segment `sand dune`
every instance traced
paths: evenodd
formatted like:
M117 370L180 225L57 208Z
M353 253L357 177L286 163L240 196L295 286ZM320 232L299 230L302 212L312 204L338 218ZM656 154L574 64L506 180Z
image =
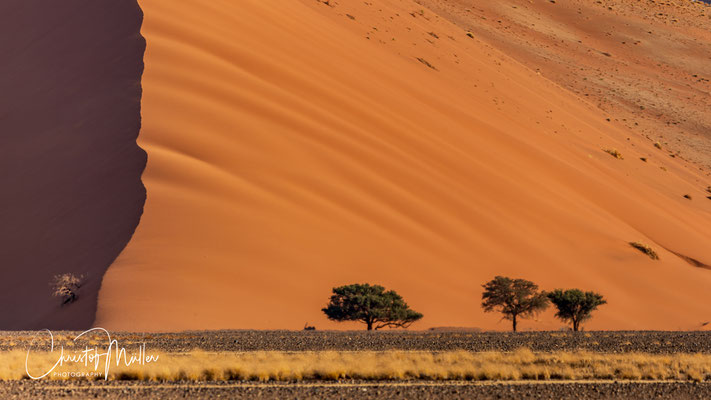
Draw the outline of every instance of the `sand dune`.
M590 329L689 329L709 319L711 271L691 264L677 254L711 266L711 204L703 190L711 183L699 168L654 147L650 140L610 118L609 114L462 29L438 14L410 0L325 4L313 1L190 1L139 0L145 15L141 34L147 39L139 145L149 154L143 180L148 193L144 214L132 240L104 276L95 324L111 329L158 330L230 328L300 328L306 321L320 328L356 327L328 322L320 311L334 285L366 281L397 289L425 318L413 327L462 326L509 329L499 316L483 314L479 306L482 283L498 274L529 278L546 288L575 286L605 293L609 302L586 327ZM629 241L646 241L660 253L661 261L653 261L628 245ZM549 312L536 321L523 322L523 328L546 329L560 327ZM612 158L604 149L619 149L625 159Z
M451 0L423 0L423 4L459 26L472 32L543 75L596 105L616 121L662 144L676 155L710 169L711 160L711 82L711 7L697 2L638 2L623 0L603 0L599 1L573 0L562 2L536 1L528 2L512 0L495 2Z
M135 143L140 124L140 80L145 42L139 34L142 15L136 3L129 1L96 2L91 0L71 0L56 2L37 0L9 0L0 3L0 179L0 305L0 329L82 328L90 325L95 317L97 295L104 272L127 243L139 220L145 196L140 176L145 164L145 154ZM49 284L54 274L67 272L88 275L77 302L68 307L60 307L60 299L52 298Z

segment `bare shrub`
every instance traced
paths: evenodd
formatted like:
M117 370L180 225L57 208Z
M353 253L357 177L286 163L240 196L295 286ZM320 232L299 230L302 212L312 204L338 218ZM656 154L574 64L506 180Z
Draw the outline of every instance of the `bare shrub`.
M72 273L65 273L63 274L55 275L51 284L53 291L53 296L61 298L63 305L74 302L78 297L78 291L81 287L84 279L84 275L76 275Z
M630 245L635 248L642 252L648 256L653 260L659 260L659 257L657 253L649 246L645 244L638 242L629 242Z

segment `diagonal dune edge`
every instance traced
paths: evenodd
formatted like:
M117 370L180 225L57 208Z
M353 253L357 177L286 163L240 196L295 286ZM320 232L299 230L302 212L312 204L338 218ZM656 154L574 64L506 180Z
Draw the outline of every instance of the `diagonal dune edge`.
M589 329L693 329L708 318L710 271L692 266L671 252L711 265L711 203L700 194L710 184L704 170L656 149L650 140L614 121L595 107L411 0L398 0L330 6L315 1L184 1L138 1L145 15L141 33L147 42L141 111L143 118L138 143L150 155L142 178L148 192L145 211L132 240L103 277L95 324L108 329L154 331L239 328L300 329L306 321L321 329L356 328L329 322L320 312L333 286L355 282L380 283L399 292L426 317L412 328L436 326L474 326L489 329L509 329L496 315L484 314L479 307L481 284L499 274L532 279L545 289L574 286L603 293L609 301L585 327ZM558 329L551 312L522 324L524 329ZM653 246L662 258L655 262L628 245L637 240ZM613 149L624 155L620 160L603 151ZM693 202L681 197L692 192Z

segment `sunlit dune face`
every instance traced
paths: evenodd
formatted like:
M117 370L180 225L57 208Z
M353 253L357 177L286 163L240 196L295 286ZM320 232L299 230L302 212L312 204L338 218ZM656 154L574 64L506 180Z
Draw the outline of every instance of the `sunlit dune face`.
M396 290L425 317L412 327L465 326L506 329L499 317L480 310L481 284L498 275L527 278L546 290L573 287L604 293L608 302L585 327L589 329L689 329L707 319L711 271L691 265L684 256L711 266L711 203L701 195L709 180L699 168L675 157L593 105L430 10L409 1L328 5L311 1L178 2L140 1L145 17L141 33L147 41L139 144L149 155L143 179L149 197L137 233L103 279L95 324L115 330L158 330L234 328L301 328L306 321L321 328L358 328L327 321L321 311L333 286L359 282L377 283ZM559 329L551 312L522 323L523 329ZM659 259L655 261L628 243L641 242L654 248ZM696 194L691 202L682 195Z

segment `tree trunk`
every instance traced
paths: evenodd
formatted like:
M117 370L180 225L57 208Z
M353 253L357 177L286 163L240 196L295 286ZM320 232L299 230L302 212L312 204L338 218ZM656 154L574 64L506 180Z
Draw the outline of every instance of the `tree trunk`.
M512 319L512 326L513 332L516 332L517 330L517 318L516 314L513 314Z
M574 332L578 332L579 328L579 321L575 320L573 320L573 328Z
M367 326L367 330L370 331L373 329L373 322L369 320L367 322L366 320Z

